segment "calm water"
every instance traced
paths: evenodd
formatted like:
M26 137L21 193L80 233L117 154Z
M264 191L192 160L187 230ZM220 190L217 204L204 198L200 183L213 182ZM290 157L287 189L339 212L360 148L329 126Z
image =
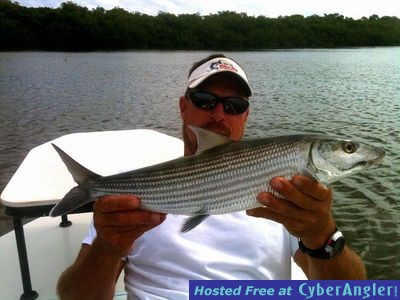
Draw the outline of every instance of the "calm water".
M378 48L249 52L233 52L227 54L245 66L253 86L254 94L246 136L255 137L301 132L341 135L372 143L387 150L387 154L381 166L334 184L334 212L338 223L352 247L358 251L366 263L370 278L379 279L400 279L400 190L399 181L400 163L400 48ZM174 136L180 137L180 124L177 101L179 96L183 94L188 69L192 62L205 56L209 52L134 52L78 53L23 52L19 53L0 53L0 191L3 189L30 148L62 135L73 132L143 128L155 129ZM1 217L4 231L7 217Z

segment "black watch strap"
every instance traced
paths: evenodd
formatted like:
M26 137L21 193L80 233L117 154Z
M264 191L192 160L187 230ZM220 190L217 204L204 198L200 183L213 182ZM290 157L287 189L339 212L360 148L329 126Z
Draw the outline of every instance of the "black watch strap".
M342 233L336 228L335 233L326 241L325 245L318 249L309 249L303 244L301 240L299 240L299 247L302 252L309 256L314 258L325 259L332 259L336 257L341 254L345 245L345 240Z

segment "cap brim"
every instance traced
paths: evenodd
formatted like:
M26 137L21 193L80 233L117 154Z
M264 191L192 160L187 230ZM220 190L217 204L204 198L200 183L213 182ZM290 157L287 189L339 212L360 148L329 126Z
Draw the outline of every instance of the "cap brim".
M223 58L215 58L208 61L203 64L196 69L192 72L188 79L188 83L187 87L192 89L198 87L208 79L219 74L226 74L236 79L239 79L239 81L246 92L247 96L252 96L252 90L249 83L246 75L244 71L237 63L230 59L225 57ZM218 63L224 65L224 68L214 67L212 66Z

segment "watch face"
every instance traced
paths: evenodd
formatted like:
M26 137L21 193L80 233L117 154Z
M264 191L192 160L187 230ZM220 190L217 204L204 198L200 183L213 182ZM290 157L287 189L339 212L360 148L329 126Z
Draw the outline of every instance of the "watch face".
M344 243L345 241L343 236L342 236L338 238L335 242L333 246L333 253L331 254L335 255L340 254L340 253L342 250L344 246Z
M341 254L342 251L345 245L345 240L341 232L340 231L336 231L331 237L328 241L325 246L315 250L309 249L303 244L301 240L299 240L299 247L302 252L310 256L315 258L326 259L332 259Z
M333 237L330 242L328 242L327 247L326 245L325 249L331 259L339 255L342 251L344 247L345 241L345 240L342 234L339 231L340 235L336 237Z

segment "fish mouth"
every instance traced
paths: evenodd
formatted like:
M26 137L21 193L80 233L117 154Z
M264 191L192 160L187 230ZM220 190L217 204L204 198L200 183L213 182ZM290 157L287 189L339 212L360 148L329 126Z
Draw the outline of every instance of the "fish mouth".
M368 163L368 165L372 165L377 164L381 162L385 156L385 151L383 150L381 150L380 155L374 159L370 160Z
M358 163L353 166L353 168L364 167L364 166L366 167L378 164L379 163L382 161L385 155L385 152L384 152L380 154L380 155L373 159L367 161L363 161Z
M381 162L383 159L385 155L385 152L384 152L380 154L380 155L373 159L367 161L363 161L359 162L354 165L349 169L345 170L342 170L343 172L351 170L356 171L360 170L364 167L369 167L377 164Z

